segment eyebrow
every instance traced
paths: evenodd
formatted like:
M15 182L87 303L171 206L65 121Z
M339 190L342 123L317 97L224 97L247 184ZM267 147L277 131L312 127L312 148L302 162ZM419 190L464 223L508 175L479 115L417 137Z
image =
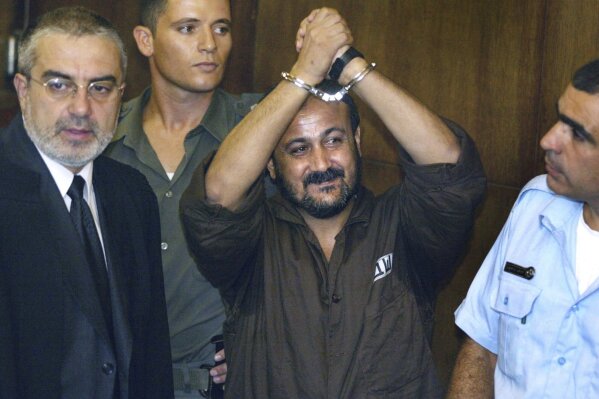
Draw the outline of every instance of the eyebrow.
M196 18L183 18L178 20L171 23L171 27L175 27L181 24L190 23L198 23L202 22L200 19ZM213 25L223 23L229 26L233 25L232 24L231 20L230 20L226 18L221 18L211 23L211 25Z
M196 18L183 18L181 19L180 19L171 23L171 27L175 27L181 24L186 23L196 23L200 22L200 20Z
M51 70L47 70L42 74L42 78L61 78L70 80L74 82L72 76L59 71ZM103 81L111 81L116 83L116 77L112 75L105 75L97 77L88 80L89 83Z
M334 132L340 132L346 135L347 137L347 133L345 129L341 127L330 127L321 133L320 136L321 138L325 137ZM304 138L305 137L298 137L294 139L293 139L285 144L284 148L287 148L292 145L298 143L305 143L309 141Z
M323 136L327 136L332 133L336 131L340 132L344 134L347 134L346 130L342 127L331 127L327 129L320 135Z
M586 140L594 145L596 143L595 139L592 134L585 129L581 124L577 122L563 114L559 110L559 104L556 103L556 109L559 120L563 123L569 126L574 130Z
M67 79L72 80L70 76L64 73L57 71L51 70L47 70L46 72L45 70L41 77L44 78L55 78L55 77Z
M212 25L216 24L220 24L221 23L225 24L229 26L233 25L232 24L231 20L230 20L226 18L221 18L223 19L219 19L215 21L214 21Z

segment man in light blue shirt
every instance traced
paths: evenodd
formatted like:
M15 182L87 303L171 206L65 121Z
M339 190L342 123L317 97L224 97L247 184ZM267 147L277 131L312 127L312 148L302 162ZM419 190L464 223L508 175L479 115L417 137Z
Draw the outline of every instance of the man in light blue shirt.
M534 178L522 190L503 229L473 282L465 299L456 312L456 323L468 336L459 354L450 387L449 398L599 398L599 279L599 181L599 60L594 60L578 70L557 104L558 122L545 134L540 143L544 151L547 174Z

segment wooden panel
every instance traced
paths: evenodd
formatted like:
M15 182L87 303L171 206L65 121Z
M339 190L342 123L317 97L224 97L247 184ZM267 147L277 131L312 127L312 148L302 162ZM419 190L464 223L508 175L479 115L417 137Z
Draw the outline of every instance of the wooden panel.
M259 0L258 5L258 11L256 27L255 63L254 79L256 90L262 91L280 80L280 72L289 71L295 59L294 38L300 22L312 9L321 5L315 0L307 0L295 2L289 1L284 2L284 7L280 1L272 0ZM340 3L334 1L330 3Z
M0 33L0 128L7 125L18 110L18 103L12 81L6 77L7 69L7 59L8 37L17 29L22 28L22 19L17 4L17 0L0 0Z
M254 61L253 63L255 43L255 30L257 15L257 4L258 0L238 0L233 2L232 6L233 36L233 45L226 72L223 86L229 91L234 93L249 92L253 90Z
M17 23L15 9L15 0L0 0L0 8L3 10L0 14L0 34L4 39L4 36L10 33L12 29L16 28Z
M378 62L380 70L405 87L436 111L453 119L465 126L477 141L490 179L497 183L519 187L533 175L534 159L526 155L534 152L537 145L536 128L536 112L541 61L544 1L477 1L451 0L440 2L436 0L380 0L375 2L353 1L330 1L331 6L337 6L352 28L357 46L372 60ZM316 1L288 3L283 8L277 1L261 1L259 8L256 55L256 81L260 89L278 81L281 70L289 70L295 57L293 46L293 40L298 24L311 8L321 4ZM363 147L365 157L384 162L396 162L396 148L376 119L370 115L363 120L365 136Z
M112 21L122 38L124 42L128 57L127 85L124 96L125 100L135 97L146 87L150 84L150 77L149 68L147 60L138 50L133 35L133 28L140 23L140 18L139 1L135 0L113 0L106 3L113 3L110 8L111 13L104 15Z
M0 9L2 10L0 13L0 99L4 101L6 98L10 98L14 92L13 87L12 80L6 78L7 68L7 60L8 38L14 31L16 29L21 27L22 23L17 11L16 0L0 0ZM0 103L0 109L7 107L7 105ZM15 105L11 100L10 106Z
M534 102L529 100L536 95L536 74L539 62L538 49L533 45L538 41L539 26L536 22L542 14L542 2L496 1L461 1L413 1L391 2L386 7L379 1L375 10L370 10L371 4L362 2L355 14L364 16L354 31L358 46L366 48L373 59L380 60L380 70L405 87L436 111L455 120L467 128L478 143L490 179L502 184L519 185L530 177L521 175L529 170L531 159L519 156L536 145L530 135L535 123L533 110ZM380 160L395 159L395 146L388 146L386 141L379 139L365 142L365 155ZM521 92L532 93L525 102ZM374 122L368 117L366 127ZM381 20L380 15L390 15ZM376 128L377 135L382 129Z
M466 295L471 282L503 226L511 208L520 190L506 188L502 186L489 185L486 199L479 209L470 243L466 254L461 264L450 282L439 294L435 315L436 319L433 342L433 351L441 379L447 383L454 365L459 345L459 329L455 326L453 313Z

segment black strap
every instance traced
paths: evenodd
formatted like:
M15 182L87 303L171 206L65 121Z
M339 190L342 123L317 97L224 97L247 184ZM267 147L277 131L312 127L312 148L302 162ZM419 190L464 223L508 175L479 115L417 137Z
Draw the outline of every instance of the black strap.
M329 77L334 81L338 81L343 70L349 62L355 58L364 58L362 53L353 47L351 47L346 51L339 57L335 60L330 69L329 73Z

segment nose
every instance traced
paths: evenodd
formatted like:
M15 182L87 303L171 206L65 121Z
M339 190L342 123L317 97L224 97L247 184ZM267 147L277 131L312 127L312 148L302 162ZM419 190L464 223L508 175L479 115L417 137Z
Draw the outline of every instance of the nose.
M69 112L74 115L81 116L88 116L91 112L91 100L89 95L86 89L79 88L72 96L69 100L70 101L69 108Z
M540 140L540 145L544 151L552 151L558 153L561 149L561 145L563 129L563 122L559 121L554 124Z
M328 152L323 148L319 146L314 146L311 152L311 169L314 171L326 171L331 165Z
M200 36L198 44L198 50L201 52L208 52L208 53L216 51L216 42L214 38L214 33L211 27L207 26L203 30L203 32Z

